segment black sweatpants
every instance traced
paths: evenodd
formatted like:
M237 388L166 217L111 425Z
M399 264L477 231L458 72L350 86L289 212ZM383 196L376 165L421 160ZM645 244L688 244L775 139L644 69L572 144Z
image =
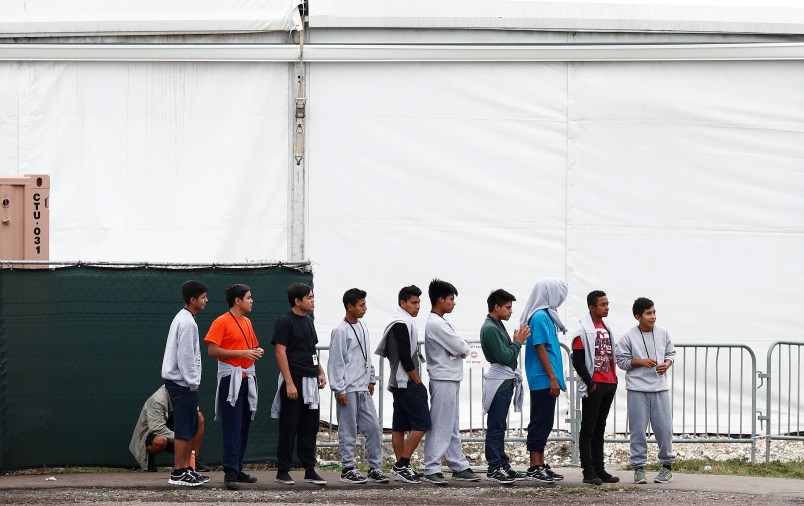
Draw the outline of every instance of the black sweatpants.
M579 450L582 469L586 472L592 471L596 472L604 470L604 452L603 448L606 422L617 388L617 383L596 383L596 388L593 393L582 399L582 415L579 439Z
M281 405L280 410L277 452L278 472L288 472L292 466L294 445L296 446L298 458L303 468L314 467L316 462L316 440L319 424L319 409L310 409L304 403L302 392L302 377L293 376L292 378L299 395L294 401L287 397L286 384L283 382L280 392Z

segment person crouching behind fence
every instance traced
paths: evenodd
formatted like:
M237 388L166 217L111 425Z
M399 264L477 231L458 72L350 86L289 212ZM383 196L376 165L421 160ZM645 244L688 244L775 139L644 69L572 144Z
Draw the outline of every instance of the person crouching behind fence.
M578 390L582 405L582 415L579 442L580 457L584 483L599 485L603 483L616 483L621 480L605 471L604 448L604 439L606 422L617 388L617 380L614 356L615 337L602 318L608 317L609 307L608 299L604 291L596 290L589 293L587 297L588 312L572 337L572 363L582 381L579 385Z
M195 321L195 315L206 307L208 286L198 281L191 280L184 283L181 288L185 305L174 317L169 330L164 353L161 373L172 406L174 418L174 467L167 482L172 485L189 486L198 486L208 481L209 477L198 474L191 466L192 442L198 431L198 389L200 385L202 369L198 327Z
M381 472L382 458L382 434L372 398L376 381L374 368L369 349L370 343L368 329L360 320L367 311L366 292L355 287L346 291L342 297L346 313L344 318L332 331L331 335L328 365L329 385L335 396L338 425L339 446L342 462L341 482L356 484L365 483L370 480L376 483L387 483L391 480ZM355 456L357 433L359 429L364 435L368 452L369 471L366 478L356 468Z
M527 471L528 479L544 483L550 483L563 480L563 476L553 471L545 461L544 454L547 440L553 426L556 402L561 391L566 391L563 374L563 364L557 332L566 333L566 329L558 316L557 309L565 300L568 292L567 282L554 278L543 278L536 283L527 301L520 321L529 325L531 334L526 342L525 365L530 393L530 421L528 427L527 448L530 453L530 466Z
M481 328L480 335L481 347L489 368L484 377L482 398L483 412L487 414L487 428L485 442L485 454L488 465L487 480L505 484L527 479L526 473L514 471L505 452L504 443L507 426L507 417L512 399L514 399L515 411L521 413L523 402L523 393L521 372L518 367L518 359L521 348L530 334L530 329L525 323L521 323L519 328L514 331L514 340L510 339L502 322L508 320L512 314L512 304L516 299L513 295L501 288L492 292L487 298L488 314Z
M143 406L131 439L129 449L143 469L152 472L156 472L155 456L160 453L167 452L175 455L175 441L173 407L166 387L162 384L146 401ZM196 451L195 472L208 472L212 469L204 464L199 457L200 449L204 436L204 418L199 410L198 415L198 428L196 434L191 441L191 452ZM189 467L193 467L191 461Z
M216 399L215 406L215 420L221 419L222 425L224 484L229 490L237 490L240 483L254 483L258 479L243 472L244 459L249 433L250 423L256 414L258 397L257 384L254 362L263 356L264 352L260 347L251 321L245 315L251 312L253 307L253 299L249 286L242 284L235 284L228 287L225 292L229 310L214 321L205 339L208 346L208 355L218 360Z
M638 484L647 483L644 467L647 459L647 442L646 433L649 421L659 447L658 459L663 466L654 480L655 483L670 483L673 479L672 468L675 458L672 448L672 414L667 371L673 363L675 349L667 330L656 325L656 311L653 301L640 296L633 304L632 311L639 324L628 330L617 343L616 350L617 365L626 371L627 406L630 434L630 464L634 471L634 482Z
M398 295L398 305L384 331L375 353L381 357L388 358L390 366L388 389L393 398L392 445L397 460L392 469L395 480L418 485L421 481L421 475L413 470L409 460L424 436L431 426L431 421L426 388L421 380L420 373L420 357L418 349L418 332L415 319L419 311L421 290L414 284L401 289Z
M293 449L296 445L298 459L305 470L304 481L325 486L326 482L315 470L316 458L316 441L319 425L319 392L326 384L326 374L319 363L316 347L318 340L313 321L309 315L316 305L311 286L301 283L294 283L288 287L287 296L291 309L277 320L271 342L275 347L275 353L280 373L278 377L277 392L272 405L271 416L279 419L277 451L278 470L275 481L290 485L295 483L289 473L293 462Z

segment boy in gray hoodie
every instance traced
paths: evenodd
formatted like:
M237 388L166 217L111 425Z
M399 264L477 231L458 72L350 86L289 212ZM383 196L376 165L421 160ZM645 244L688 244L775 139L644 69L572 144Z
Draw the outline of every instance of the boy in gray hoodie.
M368 329L360 320L366 314L366 292L355 287L344 292L343 301L346 312L344 319L332 330L328 366L330 386L335 396L338 424L339 446L342 462L341 482L356 484L365 483L370 480L376 483L387 483L391 480L381 472L382 458L382 437L377 415L372 398L376 381L374 366L371 361L369 349L370 343ZM363 476L355 466L356 439L358 429L364 434L368 451L369 467L368 477Z
M424 478L427 482L442 485L447 483L441 471L441 459L445 459L448 466L453 472L452 476L454 480L465 481L477 481L481 478L470 469L469 464L462 451L459 429L459 402L460 384L463 378L463 360L470 351L469 344L455 332L453 328L444 318L444 314L451 313L455 305L456 288L452 284L435 278L429 285L428 293L432 306L425 328L425 351L430 382L430 413L432 424L425 441L425 453L424 457L425 473Z
M647 458L647 446L646 431L649 420L659 447L658 459L663 466L654 480L655 483L668 483L673 480L672 467L676 456L672 451L672 412L670 404L669 383L666 372L673 363L675 349L667 330L656 325L656 311L653 301L640 296L633 304L632 311L639 324L627 331L618 341L616 347L616 357L617 365L626 372L626 383L629 425L630 429L630 464L634 470L634 482L638 484L647 483L644 469Z

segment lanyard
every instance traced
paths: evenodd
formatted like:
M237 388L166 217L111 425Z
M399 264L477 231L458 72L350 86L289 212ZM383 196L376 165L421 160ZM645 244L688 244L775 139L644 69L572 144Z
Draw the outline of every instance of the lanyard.
M240 330L244 338L245 343L248 349L253 349L245 333L239 323L237 319L230 310L229 313L232 317ZM248 328L248 324L246 324L247 326ZM249 330L251 331L250 327Z
M651 330L650 333L652 337L653 341L655 357L653 360L656 361L658 360L658 352L656 346L655 336L653 330ZM651 358L649 354L643 331L642 331L640 327L640 334L641 334L647 357L647 358Z
M363 357L365 362L368 362L367 350L366 350L357 333L353 324L344 318L344 320L349 324L352 329L361 351ZM357 321L361 328L361 334L363 334L365 341L365 331L361 322Z

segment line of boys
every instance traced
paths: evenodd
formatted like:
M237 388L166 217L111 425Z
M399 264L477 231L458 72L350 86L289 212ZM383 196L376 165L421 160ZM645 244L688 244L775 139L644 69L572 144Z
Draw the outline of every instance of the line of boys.
M278 480L288 475L294 444L305 469L305 481L320 484L326 483L315 471L315 439L318 429L318 390L326 385L326 375L317 361L315 346L318 340L309 314L314 308L312 289L305 284L292 284L288 289L288 299L292 309L277 320L272 340L279 368L278 389L272 408L272 416L279 418L279 429L277 454L279 465ZM223 445L222 460L225 487L236 491L242 483L255 483L258 479L242 471L250 425L256 414L258 393L254 362L264 356L250 319L246 315L252 311L254 303L250 288L243 284L233 284L225 290L229 310L214 320L204 340L208 346L208 354L218 360L215 408L215 420L221 419ZM194 317L206 307L208 286L192 279L181 286L185 305L173 319L168 334L162 368L162 375L173 407L174 427L174 465L167 483L182 486L199 486L209 481L209 477L201 475L190 465L192 441L198 430L198 389L201 378L201 359L198 328Z
M481 347L491 366L485 377L482 406L489 416L486 444L487 479L505 484L527 479L548 483L564 479L544 461L544 448L553 424L556 397L565 389L557 331L567 332L556 311L567 296L567 283L548 277L535 284L512 342L501 322L511 317L514 295L498 289L487 298L489 314L481 330ZM443 317L454 309L457 288L436 278L427 290L433 308L424 331L430 381L430 404L421 378L416 317L419 311L421 290L414 285L400 289L397 307L374 353L390 360L389 390L394 398L392 445L397 460L392 470L397 481L445 485L440 462L445 460L455 480L478 481L461 450L458 419L460 383L469 346ZM293 484L289 473L294 443L305 472L305 482L325 483L315 471L315 435L319 426L318 391L326 385L326 377L315 352L317 338L310 314L315 306L311 287L296 283L287 290L292 309L277 321L273 338L280 373L271 415L280 419L277 482ZM366 312L366 292L353 288L344 294L345 319L332 331L329 372L337 402L340 449L343 461L341 481L350 483L389 482L381 470L381 432L371 398L376 380L369 355L369 333L360 320ZM637 483L646 483L644 468L647 450L645 432L649 419L659 442L662 469L654 481L661 483L672 481L671 418L666 372L675 353L666 330L655 326L655 309L651 300L639 298L632 309L640 324L627 332L616 349L617 364L626 371L630 423L633 431L631 438L631 461ZM232 343L231 323L223 315L217 319L205 341L223 349L221 334L228 336L229 353L209 350L219 361L216 417L222 390L229 390L227 401L235 412L224 425L224 465L226 487L236 489L239 482L257 481L241 471L250 421L256 410L256 385L252 363L263 355L246 314L254 304L246 285L233 285L227 291L231 319L237 324L248 351ZM617 385L613 367L614 338L601 319L608 315L608 300L598 290L587 297L590 312L573 339L573 363L582 379L583 417L580 443L584 482L596 484L620 480L604 471L602 445L606 417ZM531 463L526 473L513 472L504 451L505 420L512 398L520 411L523 399L521 372L516 368L521 344L527 343L525 360L532 407L527 442ZM209 479L194 473L177 447L174 468L169 483L197 486ZM367 478L355 468L354 453L358 429L366 436L370 468ZM182 286L188 314L202 298L206 305L206 287L196 281ZM425 434L425 474L419 474L410 466L410 458ZM167 364L173 333L173 324L164 356ZM634 347L637 331L646 352ZM651 359L645 333L649 335L655 353ZM245 359L239 366L222 360L231 358ZM193 296L184 288L197 282ZM230 332L215 328L219 320ZM240 316L249 334L237 323ZM175 319L186 320L186 315L180 312ZM200 353L196 360L200 379ZM236 381L220 381L233 376Z

